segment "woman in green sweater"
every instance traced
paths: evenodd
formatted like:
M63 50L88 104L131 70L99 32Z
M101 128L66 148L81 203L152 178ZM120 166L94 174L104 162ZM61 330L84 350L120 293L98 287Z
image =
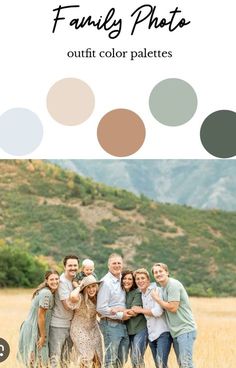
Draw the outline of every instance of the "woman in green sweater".
M142 314L136 314L126 321L127 329L129 337L130 343L130 354L132 366L134 368L145 368L144 358L144 354L146 350L148 341L147 336L146 317ZM126 305L127 309L130 309L134 306L142 306L142 302L141 293L137 287L132 271L123 271L121 279L121 287L125 290L126 294Z

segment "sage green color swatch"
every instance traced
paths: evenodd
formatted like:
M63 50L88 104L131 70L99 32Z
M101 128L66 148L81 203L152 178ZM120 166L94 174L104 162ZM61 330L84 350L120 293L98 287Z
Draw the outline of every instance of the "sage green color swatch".
M236 113L232 111L228 110L220 110L214 112L207 117L204 121L201 127L200 134L201 141L203 146L208 152L216 157L223 158L228 158L232 157L236 155Z
M149 107L152 114L156 120L165 125L170 126L178 126L186 123L192 118L196 111L198 102L196 93L190 84L189 84L183 80L175 78L171 78L162 81L157 84L153 89L150 95L149 102Z

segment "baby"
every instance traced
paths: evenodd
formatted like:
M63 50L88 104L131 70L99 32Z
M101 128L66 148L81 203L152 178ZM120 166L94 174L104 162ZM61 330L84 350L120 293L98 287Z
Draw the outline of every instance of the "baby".
M94 268L94 263L93 261L89 259L85 259L82 263L81 273L80 271L75 277L73 281L73 285L74 287L78 287L83 279L83 278L87 276L92 275L97 279L97 277L94 271L95 267Z

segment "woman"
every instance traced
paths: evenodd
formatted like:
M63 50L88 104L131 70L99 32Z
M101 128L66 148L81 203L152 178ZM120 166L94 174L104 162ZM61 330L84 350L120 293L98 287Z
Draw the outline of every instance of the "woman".
M76 361L79 361L79 368L89 368L94 367L99 368L102 366L103 358L102 337L99 329L97 320L96 303L99 282L93 275L89 275L82 280L80 286L76 287L71 293L68 303L69 308L75 309L75 313L71 325L70 335L74 345L76 358Z
M39 285L33 294L31 308L28 317L23 323L20 330L18 358L24 365L26 367L34 368L47 366L48 362L48 334L52 308L54 304L54 294L59 285L59 276L58 272L54 270L50 270L45 273L45 279L43 283Z
M129 337L130 343L130 354L132 366L134 368L145 368L144 358L144 354L147 346L147 333L146 320L143 314L137 314L126 321L127 329ZM125 290L126 294L126 305L127 309L131 309L134 306L142 306L142 302L141 293L137 288L135 281L134 276L132 271L123 271L121 279L121 287Z

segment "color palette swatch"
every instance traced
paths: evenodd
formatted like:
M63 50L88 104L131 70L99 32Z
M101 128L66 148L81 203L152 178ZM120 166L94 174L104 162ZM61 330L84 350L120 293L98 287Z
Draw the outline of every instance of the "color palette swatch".
M0 79L0 158L18 157L43 158L102 158L119 157L165 159L231 158L235 156L235 115L236 109L235 90L236 78L234 73L236 60L231 52L234 32L235 2L231 1L224 7L212 0L205 2L203 8L195 1L151 0L148 4L140 0L134 2L88 1L67 4L54 0L37 2L37 18L35 11L35 2L13 0L2 4L0 30L2 35Z
M208 116L204 121L202 125L200 134L202 143L205 148L208 152L214 156L221 158L228 158L236 156L236 113L232 111L226 110L221 110L213 113Z
M144 143L148 126L137 113L128 109L120 108L106 113L99 121L97 127L97 138L101 148L110 155L117 157L126 157L132 155L138 151ZM149 97L149 106L150 112L157 121L164 125L175 128L188 122L196 112L198 103L196 92L190 84L183 80L176 78L170 78L158 82L153 88ZM66 126L78 125L88 120L94 110L95 104L95 96L88 84L77 78L64 78L54 83L47 94L46 103L49 114L57 122ZM36 114L26 108L13 108L0 115L0 147L9 154L15 156L24 156L34 151L40 144L43 138L43 126ZM200 131L200 138L203 148L212 155L219 158L229 158L236 155L236 145L235 141L236 131L236 113L228 110L219 110L211 114L203 121ZM143 108L147 107L143 102Z
M51 88L48 93L47 98L47 107L49 112L53 119L60 123L64 125L77 125L82 123L88 119L94 109L95 102L95 98L93 93L90 87L83 81L79 79L75 78L66 78L56 82Z
M43 136L43 126L40 120L37 115L33 112L27 109L23 108L14 108L7 111L0 116L0 147L7 153L14 156L23 156L28 154L34 151L40 144L42 140Z
M162 81L157 84L153 89L150 96L149 100L149 104L150 110L153 116L161 123L165 125L172 126L176 126L184 124L190 120L193 116L196 111L197 107L197 97L196 93L192 87L186 82L182 80L174 78L170 78Z
M131 155L138 151L143 144L145 137L145 127L143 122L139 116L132 111L125 109L116 109L106 114L100 121L98 126L97 133L98 140L103 149L111 155L119 157L123 157Z

